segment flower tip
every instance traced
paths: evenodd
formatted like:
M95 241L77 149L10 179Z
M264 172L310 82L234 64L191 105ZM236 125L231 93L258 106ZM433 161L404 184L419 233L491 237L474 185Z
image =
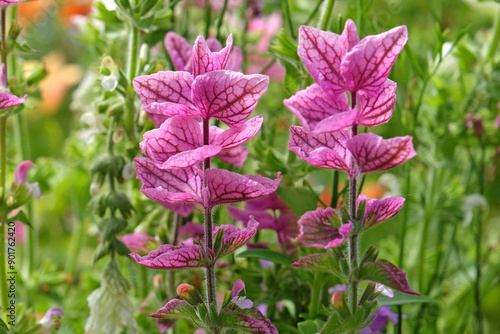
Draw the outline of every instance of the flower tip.
M194 287L190 285L185 283L181 283L177 288L176 291L178 295L186 299L187 299L190 297L189 290L193 288Z

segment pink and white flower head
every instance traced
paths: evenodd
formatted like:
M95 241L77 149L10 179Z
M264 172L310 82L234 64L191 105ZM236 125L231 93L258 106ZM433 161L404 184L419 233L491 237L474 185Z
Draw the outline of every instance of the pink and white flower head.
M50 328L54 327L57 331L59 329L61 325L60 321L63 316L64 316L64 312L61 308L53 307L48 310L44 316L38 323L42 325L44 327Z

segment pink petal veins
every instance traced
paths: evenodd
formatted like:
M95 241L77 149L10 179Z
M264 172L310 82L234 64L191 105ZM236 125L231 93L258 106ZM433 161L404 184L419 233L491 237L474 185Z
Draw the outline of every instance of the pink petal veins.
M195 205L191 203L169 203L165 202L161 204L166 208L183 216L186 217L193 211Z
M222 150L217 156L220 160L231 165L233 165L240 168L243 168L243 165L246 160L248 156L248 150L247 148L242 146Z
M395 106L396 97L395 93L397 84L387 78L379 94L374 97L370 97L370 95L363 91L358 91L357 97L359 102L360 112L358 119L358 124L367 127L371 127L385 123L392 117L392 112Z
M238 202L248 200L269 194L277 190L280 180L278 172L278 178L274 180L258 175L242 175L225 170L219 169L211 169L205 171L205 176L207 181L209 194L209 201L208 205L212 207L220 204Z
M351 92L356 92L360 90L365 90L370 96L374 97L377 95L388 76L393 65L397 57L403 48L408 38L408 35L406 26L399 26L381 34L373 36L368 36L355 45L345 56L341 66L341 75L344 79L347 90Z
M203 135L198 121L190 117L176 116L165 121L160 128L148 131L143 136L144 140L140 143L141 151L158 165L161 165L174 155L186 151L195 149L203 145Z
M0 0L0 6L5 6L13 4L24 1L26 0Z
M352 125L357 123L358 115L358 111L356 108L351 110L339 113L324 119L318 123L313 132L317 134L326 133L338 131L352 126Z
M10 108L24 103L28 95L27 94L23 97L18 97L12 94L6 93L0 93L0 110L2 110Z
M279 334L275 326L255 308L251 308L254 312L253 316L241 313L237 313L227 308L220 310L225 313L228 319L230 314L232 314L234 318L230 318L234 323L231 327L236 329L240 329L246 332L256 334Z
M395 216L401 209L406 199L402 197L391 197L382 200L374 199L366 199L366 204L365 215L363 220L365 228L373 226L383 222Z
M231 128L222 132L214 137L210 142L210 143L214 145L218 145L225 149L232 148L241 145L245 143L251 139L259 132L263 122L263 118L262 115L258 115L242 124L241 127L235 128Z
M417 155L412 144L412 136L398 137L384 140L383 138L372 133L362 133L354 137L347 142L347 147L352 153L357 162L362 173L381 171L392 168L408 160Z
M223 243L218 257L221 258L233 252L247 243L256 233L259 223L252 219L248 223L246 228L242 229L238 229L232 225L223 225L215 227L214 232L214 236L218 233L219 229L223 229L224 233L223 238Z
M163 122L167 119L171 117L178 116L194 116L199 115L199 110L193 109L181 104L169 102L154 102L148 105L143 105L142 109L145 110L154 123L156 127L160 127Z
M215 38L208 38L206 41L206 43L210 51L214 52L218 52L222 50L223 47L221 43Z
M233 48L231 54L230 54L226 65L225 68L227 70L239 72L241 71L241 67L243 60L243 54L241 49L237 46L233 46Z
M284 99L284 105L296 116L303 127L309 131L313 130L320 121L330 116L346 111L350 110L346 94L340 94L334 97L327 94L318 84L314 84L298 92L288 99Z
M199 35L194 44L193 49L193 74L195 78L207 72L224 69L228 60L229 54L231 50L232 44L232 38L231 34L227 39L225 48L218 52L212 52L206 42L202 35Z
M136 92L139 96L144 106L154 103L169 102L178 103L196 111L196 108L191 101L191 86L194 79L191 73L180 71L163 71L150 75L145 75L137 77L133 79L133 84Z
M350 152L346 150L346 144L351 136L350 130L342 130L334 133L318 134L313 134L305 132L301 127L293 126L290 128L291 136L289 143L289 149L296 154L307 163L317 167L341 170L348 172L351 176L356 172L352 170L351 156Z
M235 72L221 70L210 72L196 78L192 87L192 99L200 111L202 117L207 120L213 117L219 119L230 127L241 126L242 124L253 111L259 99L267 89L269 81L268 77L264 75L245 75Z
M333 96L337 95L345 91L345 86L343 78L341 74L341 63L347 51L348 43L345 37L337 34L320 30L316 28L305 26L301 26L299 30L299 35L298 54L313 77L319 85Z
M26 182L27 174L30 168L34 165L32 161L27 160L22 162L16 167L14 174L14 183L19 184L26 184Z
M297 238L308 247L327 248L333 248L343 243L350 232L350 228L345 228L341 231L338 227L333 226L335 221L339 222L335 211L331 208L322 209L321 207L316 210L307 212L299 219L300 233ZM351 224L347 224L343 226L350 225Z
M187 69L191 67L192 55L192 47L186 39L179 35L171 31L166 34L164 41L164 45L177 71L190 71Z
M151 199L163 205L167 205L167 203L191 203L195 202L203 204L202 195L202 172L196 167L191 167L183 169L177 169L163 170L157 167L152 160L145 158L135 158L137 179L142 182L141 192Z
M183 245L176 246L167 244L165 245L161 245L157 250L151 251L147 256L141 256L135 253L129 254L131 258L139 264L148 268L161 269L184 269L201 267L209 263L211 260L206 259L200 246L198 245L187 246Z
M342 36L343 36L347 39L348 43L348 47L347 51L351 51L351 50L355 45L359 43L360 40L358 35L356 26L354 22L350 19L348 19L345 24L344 31L343 29Z
M232 293L231 295L233 298L238 296L241 291L245 288L245 286L244 282L240 279L238 279L234 284L232 289Z

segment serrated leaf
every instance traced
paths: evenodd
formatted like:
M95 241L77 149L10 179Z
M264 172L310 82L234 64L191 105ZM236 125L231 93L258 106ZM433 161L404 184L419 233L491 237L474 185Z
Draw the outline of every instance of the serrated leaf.
M240 257L257 258L273 262L279 264L287 266L293 263L293 260L289 257L285 255L271 250L263 249L254 249L248 250L237 255Z
M331 254L327 253L320 253L318 254L314 254L304 257L297 261L292 264L292 267L297 268L314 271L328 272L331 273L333 272L338 275L342 277L342 272L336 259Z

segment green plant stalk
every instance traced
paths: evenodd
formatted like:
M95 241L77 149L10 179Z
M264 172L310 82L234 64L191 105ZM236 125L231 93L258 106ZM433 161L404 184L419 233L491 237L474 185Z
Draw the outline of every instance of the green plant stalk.
M428 241L430 225L432 221L433 213L433 201L435 185L435 169L431 168L430 173L430 179L428 188L428 192L426 196L423 228L418 256L418 282L419 290L423 291L425 290L424 281L426 277L425 268L425 264L427 249L427 241Z
M215 306L215 309L217 309L216 291L216 286L215 271L214 264L210 264L206 269L206 273L205 277L206 281L207 297L208 303ZM208 248L213 249L213 232L212 207L206 207L204 211L204 232L205 246L208 250ZM203 133L204 145L209 145L209 120L203 120ZM210 169L210 158L204 159L203 169L203 173ZM207 188L206 187L206 178L204 174L203 179L203 189Z
M324 5L321 12L320 19L318 24L318 28L325 31L328 30L330 24L331 18L333 11L334 6L336 1L334 0L327 0L327 2L324 2Z
M309 307L309 311L310 319L314 319L318 313L320 301L321 287L318 283L318 272L314 272L314 280L312 286L311 285L312 290L312 294L310 303Z
M136 142L136 133L135 124L136 110L134 102L136 95L133 86L133 79L137 76L138 58L139 30L131 21L130 24L130 28L131 30L129 38L128 51L128 72L129 86L127 90L126 104L125 113L125 128L127 135L132 142Z
M216 39L220 41L221 43L224 42L220 40L221 36L221 30L222 24L227 7L228 1L229 0L225 0L223 6L219 19L217 23L217 28ZM208 39L208 34L207 37Z
M495 28L493 36L491 42L488 54L488 58L491 59L494 57L500 41L500 9L497 15L497 19L495 23Z
M205 22L205 30L204 34L206 38L208 38L210 29L211 21L211 6L209 0L205 0L205 18L204 16Z
M1 292L0 290L2 311L4 315L8 304L8 293L6 272L6 267L7 263L5 249L6 251L6 232L7 224L5 214L0 215L2 223L0 227L0 282ZM1 197L1 205L4 206L6 171L6 125L7 117L5 116L0 117L0 188L2 192ZM1 209L4 211L5 207Z
M400 244L399 255L399 259L398 264L399 268L404 268L405 246L405 242L406 238L408 221L409 217L409 206L410 208L409 201L405 203L403 210L403 219L401 229ZM398 306L398 322L395 328L395 333L402 334L402 325L403 315L402 306ZM405 194L409 194L411 187L411 170L408 164L407 171L405 189Z
M338 201L339 194L338 190L339 178L339 171L335 170L333 174L333 179L332 192L330 206L332 208L336 208Z
M290 35L294 41L296 39L295 30L292 22L289 4L289 1L287 0L283 0L282 3L283 6L282 9L285 21L286 21L289 31Z
M356 233L349 236L348 243L348 262L350 267L350 271L352 272L357 269L358 261L359 246L358 241L358 236ZM349 306L353 315L356 312L358 304L358 283L355 279L348 282L347 290ZM356 182L356 178L349 178L349 213L351 220L354 224L356 220L356 188L357 190Z
M478 334L483 334L484 332L483 314L481 304L481 279L482 275L481 262L481 246L483 230L482 221L482 216L481 209L479 208L477 209L476 218L477 229L476 236L476 246L475 253L476 259L475 264L476 268L476 279L474 283L474 295L476 316L478 325ZM479 192L482 196L484 193L484 181L485 159L485 145L483 139L479 138L481 146L481 151L478 175L478 180ZM497 24L498 27L500 24Z
M313 9L308 17L305 22L304 25L309 25L313 18L315 17L319 10L321 5L322 4L324 0L319 0L316 5L314 9Z

